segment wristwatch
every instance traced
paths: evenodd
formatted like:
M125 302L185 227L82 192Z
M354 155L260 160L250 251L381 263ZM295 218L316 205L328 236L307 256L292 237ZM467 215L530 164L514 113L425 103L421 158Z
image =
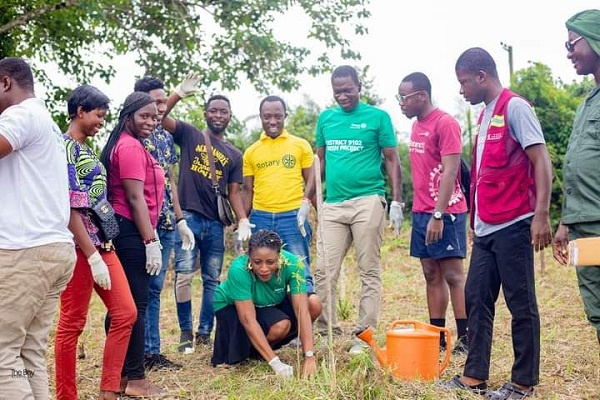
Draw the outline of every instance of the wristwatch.
M441 211L435 210L433 214L433 219L438 220L442 220L443 216L443 213Z
M306 350L308 351L304 352L304 357L307 358L314 357L314 352L311 350Z

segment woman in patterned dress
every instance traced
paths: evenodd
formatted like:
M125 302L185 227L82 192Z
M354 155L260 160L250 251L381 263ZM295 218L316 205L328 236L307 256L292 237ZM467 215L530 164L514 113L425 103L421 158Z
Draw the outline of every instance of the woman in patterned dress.
M58 400L74 400L78 399L76 384L76 353L77 341L84 328L93 288L100 297L111 316L110 326L105 342L99 400L116 399L120 386L121 373L127 350L132 328L136 320L137 310L122 266L110 241L105 241L90 215L90 208L107 197L106 170L93 151L86 143L87 138L95 136L104 124L109 102L109 98L94 86L84 85L74 89L68 101L69 127L64 136L68 163L71 215L69 228L73 234L76 246L77 260L72 278L61 296L60 314L55 341L56 392Z

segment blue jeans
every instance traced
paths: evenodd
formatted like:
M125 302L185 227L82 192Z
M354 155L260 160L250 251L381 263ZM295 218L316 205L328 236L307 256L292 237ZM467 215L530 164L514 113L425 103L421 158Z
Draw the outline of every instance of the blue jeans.
M307 293L315 293L314 286L310 268L310 245L312 233L310 225L307 220L305 223L306 237L302 236L298 227L297 216L298 210L276 213L256 210L252 210L249 218L250 222L256 225L254 232L262 229L274 231L279 235L284 244L284 249L302 258L305 265L305 269Z
M199 251L201 276L203 281L202 302L199 317L199 322L197 334L210 335L214 325L214 312L213 303L215 290L218 285L223 263L224 251L224 226L221 222L204 218L198 213L185 210L183 214L188 226L195 236L195 247L189 251L181 250L181 239L177 238L175 250L175 294L178 318L181 331L192 331L192 307L191 286L193 274L197 270L196 263Z
M160 354L160 330L159 326L160 310L160 297L169 263L171 253L175 246L175 242L178 235L176 230L169 231L169 230L160 229L157 230L160 242L162 246L162 266L159 274L154 276L150 276L149 283L148 304L145 319L145 354Z

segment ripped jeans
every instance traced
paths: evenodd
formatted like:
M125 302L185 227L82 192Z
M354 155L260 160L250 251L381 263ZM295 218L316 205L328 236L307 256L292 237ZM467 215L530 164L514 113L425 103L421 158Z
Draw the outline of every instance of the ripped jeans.
M199 255L199 264L202 281L202 297L197 334L210 335L214 325L214 312L213 303L215 290L218 285L223 263L224 249L224 225L219 221L207 219L198 213L184 209L183 214L188 226L195 236L195 247L188 251L181 250L181 238L177 239L175 250L175 280L174 285L178 319L181 331L192 331L192 278L198 267L197 259Z

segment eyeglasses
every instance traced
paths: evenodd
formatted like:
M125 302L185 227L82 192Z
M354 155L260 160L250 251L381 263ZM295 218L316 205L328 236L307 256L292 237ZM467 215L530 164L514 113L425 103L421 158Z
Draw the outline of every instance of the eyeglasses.
M396 93L395 97L399 103L405 103L407 99L413 96L422 92L424 91L422 90L417 90L417 91L405 95L397 94Z
M567 41L565 42L565 46L568 52L573 52L575 47L575 44L584 37L580 36L571 41Z

